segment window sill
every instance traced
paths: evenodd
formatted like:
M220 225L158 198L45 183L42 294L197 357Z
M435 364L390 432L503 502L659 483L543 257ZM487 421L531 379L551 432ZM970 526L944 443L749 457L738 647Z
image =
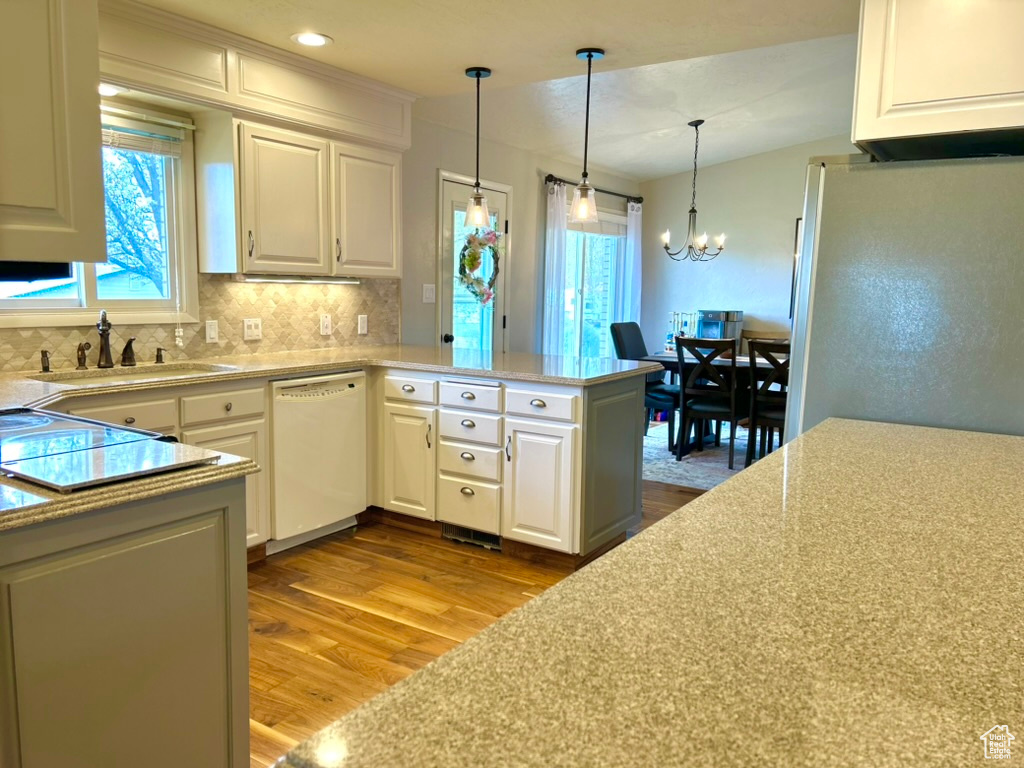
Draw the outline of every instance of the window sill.
M99 309L21 312L9 310L0 313L0 328L70 327L93 326L97 323L100 309ZM108 310L108 319L115 325L151 325L160 324L173 325L178 323L187 324L199 323L199 318L187 312L178 313L172 310L159 310L147 311L135 309L117 310Z

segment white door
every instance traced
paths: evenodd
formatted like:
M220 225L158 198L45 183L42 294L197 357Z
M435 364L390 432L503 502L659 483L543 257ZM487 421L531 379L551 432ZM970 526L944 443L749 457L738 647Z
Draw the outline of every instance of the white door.
M472 189L472 184L446 178L442 180L440 233L441 237L438 297L440 308L438 344L467 349L501 353L507 350L507 314L506 291L508 268L508 196L506 192L484 187L491 219L491 229L498 233L500 253L497 274L495 279L493 259L486 253L478 269L467 277L481 279L494 296L483 302L460 281L459 267L460 257L468 236L477 231L465 225L465 212Z
M255 420L207 428L182 431L182 443L210 449L248 458L257 462L262 468L260 472L246 477L246 510L247 548L266 542L269 536L269 494L266 443L266 419Z
M241 124L241 232L244 272L252 273L328 275L330 271L328 239L329 233L329 191L328 186L329 142L315 138L250 124Z
M360 277L400 277L400 221L401 199L400 174L401 154L394 152L332 143L332 242L334 250L333 273L337 275Z
M567 552L574 551L572 539L574 462L577 427L506 418L507 441L506 452L507 459L502 510L502 537Z
M385 500L383 506L389 510L431 520L435 519L436 464L435 460L436 432L434 425L436 409L431 407L386 404L384 410L384 486Z

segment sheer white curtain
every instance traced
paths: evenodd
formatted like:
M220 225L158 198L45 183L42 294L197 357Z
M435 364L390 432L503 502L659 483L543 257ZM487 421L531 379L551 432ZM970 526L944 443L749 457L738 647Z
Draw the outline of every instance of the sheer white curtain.
M547 205L545 247L545 267L543 333L542 352L547 355L562 355L565 324L566 257L567 209L565 185L560 183L547 183Z
M625 246L622 252L622 260L615 272L613 315L613 322L639 322L642 279L641 230L642 220L642 204L631 199L628 203Z

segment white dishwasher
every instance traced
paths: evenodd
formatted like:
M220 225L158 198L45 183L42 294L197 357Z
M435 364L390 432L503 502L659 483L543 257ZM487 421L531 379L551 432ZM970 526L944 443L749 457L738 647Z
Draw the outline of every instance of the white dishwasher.
M363 372L353 372L333 375L273 382L273 414L273 473L272 538L267 551L278 551L315 537L317 530L344 520L365 510L367 506L366 386Z

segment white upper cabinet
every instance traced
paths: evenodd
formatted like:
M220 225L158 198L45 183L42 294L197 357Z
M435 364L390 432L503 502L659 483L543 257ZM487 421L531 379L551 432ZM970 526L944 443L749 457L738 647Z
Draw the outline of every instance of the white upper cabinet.
M400 277L400 267L401 158L400 153L336 143L332 143L332 241L334 249L334 274L357 277Z
M287 131L242 123L240 139L240 160L242 272L261 274L328 275L331 267L328 244L329 226L329 203L327 191L329 142Z
M0 4L0 120L0 261L101 262L106 260L104 208L99 117L97 33L97 6L95 0L3 0Z
M884 159L919 156L967 155L1001 150L1002 144L1014 138L1007 132L1024 127L1024 47L1021 43L1021 32L1024 28L1024 1L1001 0L862 0L862 6L853 132L853 140ZM952 136L943 143L922 141L918 137L984 131L981 135ZM952 149L944 153L941 146Z

